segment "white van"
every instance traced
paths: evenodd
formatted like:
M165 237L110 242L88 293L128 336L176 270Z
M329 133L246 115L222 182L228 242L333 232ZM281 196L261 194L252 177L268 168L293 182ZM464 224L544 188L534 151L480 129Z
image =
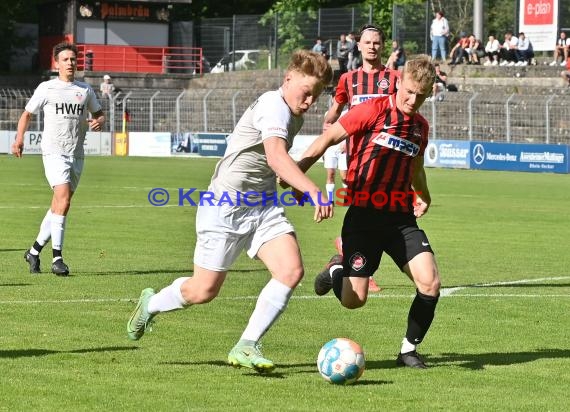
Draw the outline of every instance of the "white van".
M234 52L230 52L226 55L211 69L211 73L221 73L226 71L241 70L255 69L259 61L260 50L235 50L235 70L234 67Z

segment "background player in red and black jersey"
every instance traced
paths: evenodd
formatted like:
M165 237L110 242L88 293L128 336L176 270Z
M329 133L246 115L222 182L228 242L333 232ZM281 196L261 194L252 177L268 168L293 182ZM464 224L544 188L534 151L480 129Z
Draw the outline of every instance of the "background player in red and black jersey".
M335 93L332 104L324 118L324 129L339 119L345 107L350 108L371 98L396 93L396 84L400 74L398 70L389 69L381 63L381 56L384 46L385 36L382 30L372 25L366 25L361 28L358 45L362 58L362 66L357 69L349 71L341 75Z
M342 230L343 256L335 255L315 280L315 292L321 296L332 290L344 306L353 310L366 304L368 289L368 278L378 269L383 252L387 253L399 267L415 284L417 292L409 310L407 331L397 361L398 365L425 369L425 363L416 351L416 345L422 341L432 322L439 296L440 280L435 258L426 235L417 225L416 219L426 213L431 202L423 161L423 155L427 142L429 125L425 118L417 112L430 93L435 79L435 69L428 55L406 62L396 95L371 99L355 107L331 126L308 148L299 164L305 171L320 157L327 147L346 139L349 163L347 196L350 206L345 217Z
M343 112L371 98L389 95L396 92L397 81L400 76L399 71L388 68L382 64L381 55L384 47L385 35L381 29L372 25L366 25L361 28L359 37L357 40L362 59L362 66L341 75L334 95L332 105L325 115L323 132L340 117ZM377 292L381 290L370 276L369 283L369 291ZM342 241L340 237L335 242L340 253L342 249ZM334 175L328 178L327 183L334 182Z

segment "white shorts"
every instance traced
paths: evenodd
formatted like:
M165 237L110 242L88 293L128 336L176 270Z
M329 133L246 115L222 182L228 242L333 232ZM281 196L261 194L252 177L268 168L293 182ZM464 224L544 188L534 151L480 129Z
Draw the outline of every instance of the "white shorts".
M337 169L345 171L347 170L347 154L340 151L340 145L344 143L340 143L330 147L325 151L323 158L324 162L324 167L327 169Z
M84 158L74 158L73 156L55 155L42 155L45 175L50 187L69 183L72 191L74 192L77 188L80 179L84 164Z
M294 228L285 216L283 207L272 205L249 207L231 206L224 204L219 206L198 206L196 222L197 241L194 254L194 264L206 269L216 271L227 271L240 254L242 250L246 250L249 257L254 259L263 244L282 235L294 232Z

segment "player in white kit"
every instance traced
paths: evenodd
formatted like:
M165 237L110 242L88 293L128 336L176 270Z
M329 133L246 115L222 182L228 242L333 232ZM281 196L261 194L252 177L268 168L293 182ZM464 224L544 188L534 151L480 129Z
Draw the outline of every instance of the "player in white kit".
M70 270L63 260L62 254L66 217L70 207L71 199L78 186L84 162L84 143L87 130L100 131L105 119L102 109L93 90L88 84L74 80L77 67L77 49L75 45L63 42L56 45L53 50L53 56L58 73L58 77L40 84L27 104L18 122L16 138L12 146L12 153L18 157L22 157L24 146L24 136L30 123L32 115L44 111L44 128L41 141L42 157L46 178L53 191L52 202L41 224L38 236L32 247L26 251L24 257L29 264L30 273L41 273L39 253L51 237L53 257L51 269L53 273L59 276L67 276ZM90 112L93 118L87 118Z
M259 341L285 309L294 289L303 277L304 271L298 243L292 226L285 216L283 207L277 200L276 175L310 197L315 206L314 220L319 222L332 216L332 206L316 184L303 173L287 152L303 123L303 117L332 79L332 70L325 57L317 53L301 50L294 53L280 88L263 94L247 109L229 137L226 153L216 166L209 189L215 195L214 205L203 204L198 207L196 219L197 244L195 249L193 277L181 277L157 293L151 288L143 289L138 303L127 324L128 337L133 340L139 340L156 314L210 302L218 295L230 267L243 249L250 257L260 259L271 273L271 278L259 295L256 306L240 339L228 355L228 362L231 366L252 368L261 373L274 370L274 363L263 356L259 348Z

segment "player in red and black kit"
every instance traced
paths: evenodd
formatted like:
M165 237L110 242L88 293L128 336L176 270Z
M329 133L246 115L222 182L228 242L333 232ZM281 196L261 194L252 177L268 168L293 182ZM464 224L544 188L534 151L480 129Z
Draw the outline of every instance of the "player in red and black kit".
M385 40L385 36L382 30L372 25L366 25L361 28L358 40L358 45L362 58L362 66L341 75L335 93L332 104L325 116L323 127L323 131L339 119L345 111L372 98L396 93L396 85L400 75L399 71L391 69L383 65L381 61L381 55ZM369 283L369 291L377 292L381 290L370 276ZM342 250L342 243L341 238L337 238L336 243L339 254Z
M421 343L433 320L440 289L440 278L432 249L425 233L417 226L416 219L426 213L431 202L422 157L427 144L429 127L426 119L417 111L431 93L436 71L428 55L406 62L395 95L371 99L355 107L326 130L307 150L298 165L305 171L320 157L327 147L346 139L349 163L347 179L348 184L346 200L350 203L342 228L343 254L333 256L326 268L315 278L315 292L322 296L332 289L342 305L350 309L361 307L367 302L368 278L378 269L383 252L387 253L404 273L416 284L417 292L409 310L407 331L397 361L398 366L425 368L425 364L415 347Z

